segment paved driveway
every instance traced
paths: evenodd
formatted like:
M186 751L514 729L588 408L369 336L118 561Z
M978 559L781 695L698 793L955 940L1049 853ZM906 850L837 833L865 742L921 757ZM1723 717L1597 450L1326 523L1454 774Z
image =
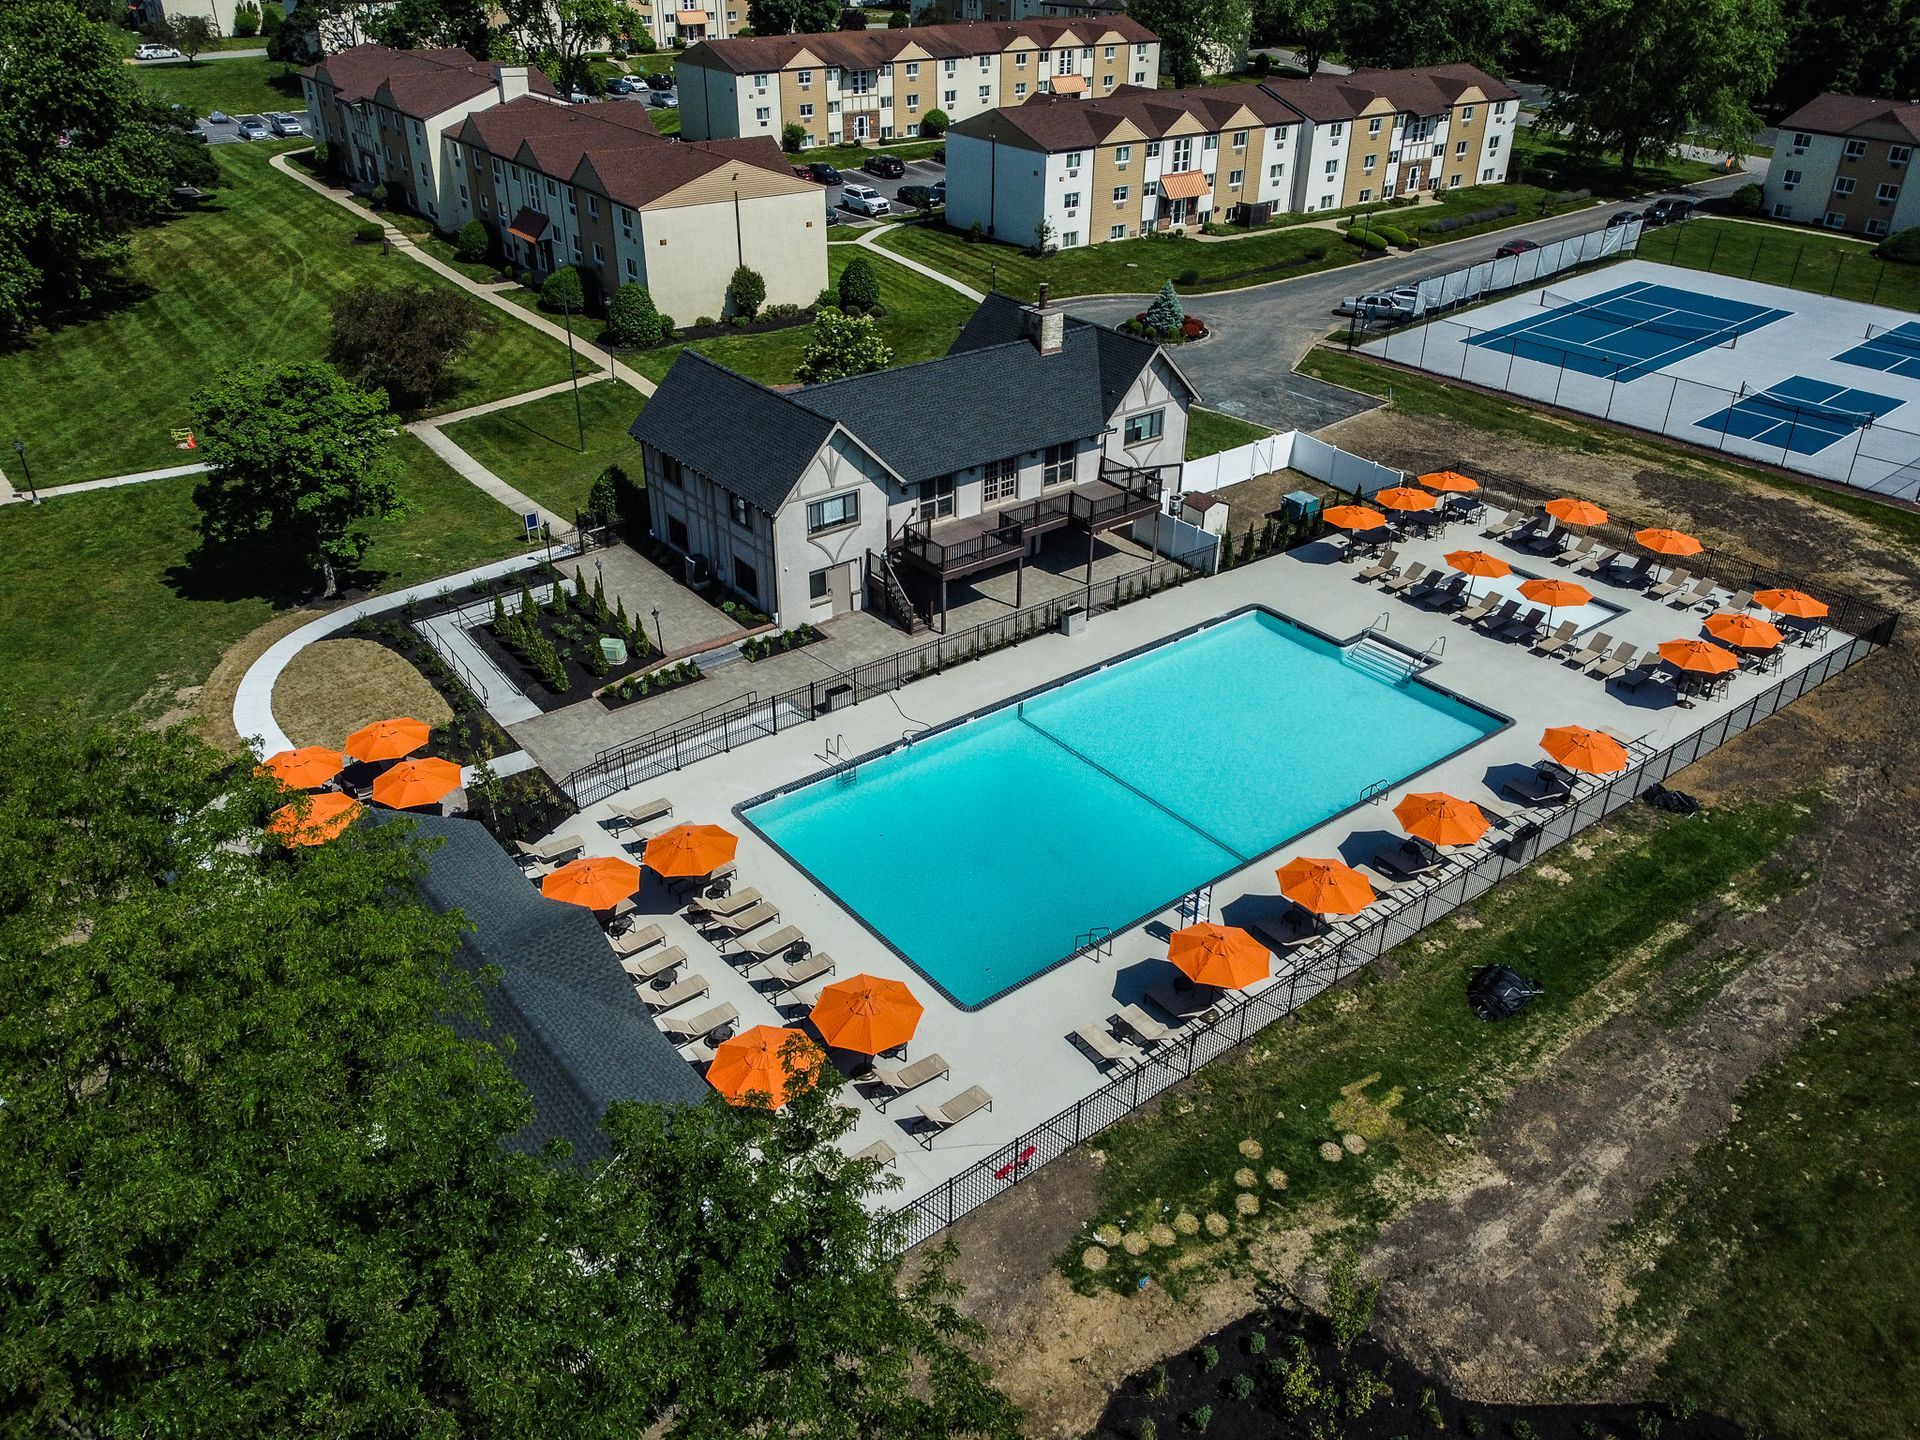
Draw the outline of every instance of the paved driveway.
M1245 290L1184 298L1187 309L1205 319L1215 332L1209 340L1176 350L1176 359L1209 407L1278 429L1317 429L1376 406L1379 401L1292 372L1299 357L1341 320L1331 312L1344 296L1411 283L1492 257L1497 246L1521 236L1543 243L1602 227L1617 205L1594 206L1488 234ZM1106 323L1122 321L1141 311L1147 296L1066 301L1071 313ZM1710 181L1686 191L1696 198L1730 191L1754 177L1741 174Z

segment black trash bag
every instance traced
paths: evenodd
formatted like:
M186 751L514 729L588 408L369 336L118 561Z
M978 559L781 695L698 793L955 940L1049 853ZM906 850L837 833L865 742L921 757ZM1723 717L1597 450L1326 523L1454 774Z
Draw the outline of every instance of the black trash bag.
M1698 800L1687 793L1670 789L1657 783L1644 791L1640 798L1651 807L1667 813L1688 817L1698 816L1702 808Z
M1486 1021L1497 1021L1515 1016L1535 999L1544 994L1544 989L1535 981L1522 976L1507 966L1495 964L1478 968L1469 979L1467 987L1468 999L1476 1014Z

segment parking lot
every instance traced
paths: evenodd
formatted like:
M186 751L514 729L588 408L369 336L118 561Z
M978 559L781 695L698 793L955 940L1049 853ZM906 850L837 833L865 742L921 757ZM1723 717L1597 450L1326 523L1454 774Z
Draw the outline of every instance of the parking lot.
M238 115L214 110L212 116L200 118L197 123L198 131L209 144L243 143L247 138L240 133ZM261 112L260 117L271 125L277 115L290 115L301 124L301 135L283 136L269 135L269 139L295 139L304 137L306 118L303 112Z
M913 213L912 207L901 207L898 198L899 188L905 185L931 185L945 182L945 164L930 159L907 161L904 175L894 178L884 178L864 171L841 168L843 182L866 185L887 198L895 207ZM839 210L843 185L827 186L827 202L830 209ZM843 212L834 218L858 222L866 217ZM806 155L794 158L795 164L806 164Z

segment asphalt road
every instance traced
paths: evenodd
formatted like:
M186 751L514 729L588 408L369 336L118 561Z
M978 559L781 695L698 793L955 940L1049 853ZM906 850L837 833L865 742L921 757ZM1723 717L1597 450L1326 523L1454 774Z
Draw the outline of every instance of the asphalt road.
M1377 400L1293 373L1298 358L1341 320L1331 313L1343 297L1411 283L1491 257L1498 246L1518 237L1545 243L1601 227L1618 205L1592 207L1474 237L1245 290L1195 297L1185 303L1214 331L1208 340L1174 351L1179 366L1201 394L1203 405L1277 429L1315 430L1373 407ZM1118 323L1139 312L1148 296L1065 301L1070 313L1106 323ZM1753 178L1738 174L1703 183L1684 192L1696 198L1727 192Z

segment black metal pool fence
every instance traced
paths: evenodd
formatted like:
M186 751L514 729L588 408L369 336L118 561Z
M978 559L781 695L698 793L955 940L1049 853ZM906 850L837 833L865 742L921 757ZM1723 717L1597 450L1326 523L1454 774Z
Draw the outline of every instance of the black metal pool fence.
M1895 623L1889 614L1870 637L1834 632L1834 642L1820 657L1686 738L1654 753L1636 746L1628 770L1584 785L1561 807L1536 810L1502 847L1460 860L1422 883L1378 900L1348 931L1287 960L1272 984L1226 1009L1215 1022L1194 1021L1096 1090L903 1207L903 1246L912 1248L1117 1122L1330 987L1481 895L1525 866L1633 801L1645 788L1660 783L1887 643ZM1063 1016L1062 1045L1073 1025Z

